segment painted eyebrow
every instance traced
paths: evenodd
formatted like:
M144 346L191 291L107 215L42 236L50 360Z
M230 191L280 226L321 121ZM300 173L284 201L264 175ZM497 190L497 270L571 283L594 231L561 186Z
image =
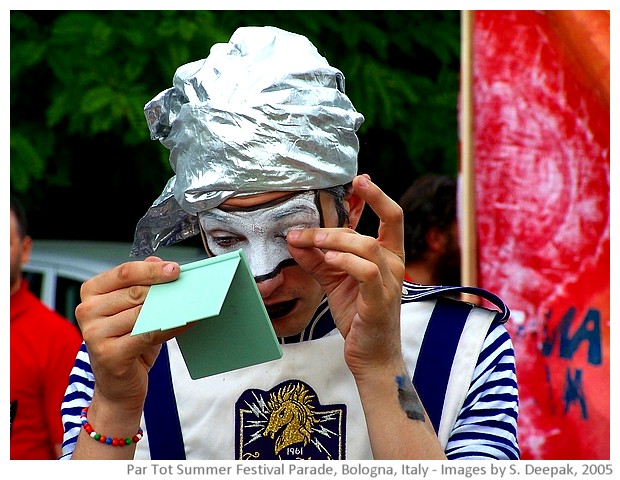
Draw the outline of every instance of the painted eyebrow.
M274 221L278 221L289 216L294 215L298 213L318 213L318 209L310 207L309 205L297 205L287 210L279 211L275 212L273 219Z
M285 210L275 212L272 220L278 220L285 217L299 213L315 213L319 210L308 205L297 205ZM237 213L237 211L223 211L219 209L212 209L207 212L202 213L200 217L212 220L225 220L229 218L229 214Z
M216 220L225 221L228 217L227 213L240 213L260 210L280 205L286 201L291 199L290 195L283 201L269 202L257 206L247 207L230 207L226 209L222 209L221 207L211 209L202 213L200 217L212 220ZM318 213L318 207L313 202L313 205L299 205L291 206L290 208L277 211L272 219L276 221L298 213Z
M229 217L228 212L226 212L216 208L214 208L200 214L200 218L203 219L220 221L224 221ZM232 213L234 212L229 212Z

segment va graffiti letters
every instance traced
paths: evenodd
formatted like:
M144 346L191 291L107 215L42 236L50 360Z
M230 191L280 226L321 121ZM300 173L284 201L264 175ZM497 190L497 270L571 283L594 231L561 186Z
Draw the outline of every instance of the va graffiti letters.
M552 329L546 329L545 336L542 346L542 356L549 357L554 354L554 346L559 343L557 354L560 358L571 360L580 347L587 348L587 363L595 367L602 364L601 314L597 309L589 309L583 319L576 319L576 307L570 307L564 315L558 325ZM582 418L587 419L588 414L586 397L584 391L584 371L580 368L572 368L568 366L564 374L564 390L563 394L564 408L564 413L568 412L571 406L576 403L580 409ZM552 372L547 365L547 373L549 380L559 372ZM576 322L580 321L577 328L572 327ZM547 324L551 316L551 311L547 316Z

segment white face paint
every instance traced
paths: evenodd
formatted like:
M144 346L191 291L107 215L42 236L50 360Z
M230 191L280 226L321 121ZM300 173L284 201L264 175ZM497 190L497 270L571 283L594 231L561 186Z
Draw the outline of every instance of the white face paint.
M320 227L320 215L313 190L255 207L213 208L199 214L199 221L204 232L206 247L210 255L219 255L243 248L245 256L256 280L260 281L274 276L284 267L295 263L287 248L286 234L291 230Z

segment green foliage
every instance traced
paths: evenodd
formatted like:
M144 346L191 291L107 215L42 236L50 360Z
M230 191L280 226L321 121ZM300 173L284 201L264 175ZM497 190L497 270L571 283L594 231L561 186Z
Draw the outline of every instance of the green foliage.
M50 193L73 189L62 198L91 194L124 196L128 190L142 201L139 208L146 209L171 175L166 152L157 142L150 141L142 109L145 103L159 92L171 86L172 77L177 66L206 56L212 43L227 42L235 28L244 25L273 25L308 36L330 63L345 73L347 94L366 119L360 130L360 171L368 172L395 197L406 188L412 176L430 170L453 174L456 170L458 68L460 43L458 11L129 11L11 11L11 170L11 188L26 195L32 204L49 205ZM101 169L111 169L117 175L101 176ZM134 225L136 217L126 222Z
M12 187L19 191L25 191L29 186L29 182L30 178L41 178L45 165L45 160L40 154L29 138L19 132L11 132L10 139L10 148L11 152L20 152L22 157L25 161L11 163L11 173Z

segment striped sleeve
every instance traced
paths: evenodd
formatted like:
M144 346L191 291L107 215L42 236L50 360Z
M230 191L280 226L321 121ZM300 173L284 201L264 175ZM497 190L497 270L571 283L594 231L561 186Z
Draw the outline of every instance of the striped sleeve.
M64 434L61 459L70 459L74 450L81 427L81 421L80 417L83 407L90 405L92 398L94 387L94 379L86 346L83 342L77 355L75 363L70 375L69 382L62 404L61 409L62 420L64 427Z
M509 335L503 324L493 323L481 350L468 393L446 446L446 454L449 460L458 459L505 459L518 460L520 456L517 436L518 392L513 345Z

